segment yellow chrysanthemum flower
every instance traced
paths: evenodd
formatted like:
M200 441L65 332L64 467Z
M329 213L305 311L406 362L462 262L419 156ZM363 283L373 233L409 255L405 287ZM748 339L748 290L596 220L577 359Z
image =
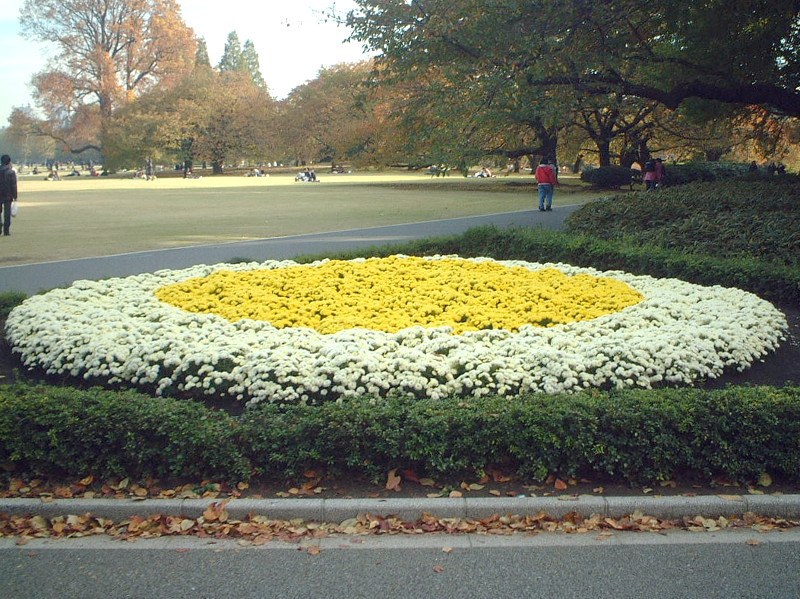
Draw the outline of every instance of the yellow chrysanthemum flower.
M532 271L522 267L509 267L493 261L477 262L461 259L430 260L414 257L393 256L362 261L330 261L311 266L301 265L284 268L242 272L220 271L206 277L191 279L156 290L158 299L190 312L216 314L234 322L245 318L266 321L277 327L307 327L328 334L348 329L365 328L393 333L412 326L434 327L450 326L457 335L467 331L495 329L514 331L525 325L544 327L590 319L620 311L641 301L644 297L625 283L615 279L581 274L570 276L554 268Z

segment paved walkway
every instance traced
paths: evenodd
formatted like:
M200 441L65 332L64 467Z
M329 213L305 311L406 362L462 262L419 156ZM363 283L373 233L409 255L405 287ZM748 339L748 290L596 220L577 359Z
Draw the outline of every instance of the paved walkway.
M14 291L32 294L83 279L97 280L106 278L126 276L163 269L178 269L200 264L213 264L244 258L256 260L289 259L300 255L317 254L399 243L432 237L456 235L476 226L493 225L502 228L517 226L559 229L568 215L581 206L555 206L553 211L545 213L535 210L377 227L365 229L339 231L188 247L122 254L109 256L0 267L0 292Z

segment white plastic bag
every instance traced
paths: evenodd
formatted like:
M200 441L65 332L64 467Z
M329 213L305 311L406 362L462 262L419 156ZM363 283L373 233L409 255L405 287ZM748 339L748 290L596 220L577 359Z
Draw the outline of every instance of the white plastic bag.
M11 216L13 217L17 216L18 212L18 201L17 203L16 201L11 203Z

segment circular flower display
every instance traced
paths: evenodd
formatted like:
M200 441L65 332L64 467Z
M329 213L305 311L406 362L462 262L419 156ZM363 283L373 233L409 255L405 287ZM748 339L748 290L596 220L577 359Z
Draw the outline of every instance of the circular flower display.
M574 267L567 265L436 256L422 259L450 269L449 263L487 264L504 269L524 269L532 274L550 268L583 282L577 287L589 288L596 280L611 279L624 284L606 296L607 313L593 318L583 295L574 296L579 307L561 325L530 318L527 322L554 326L513 323L502 329L465 330L458 335L451 325L409 327L386 331L355 327L328 333L289 323L273 323L239 314L230 319L217 314L193 313L157 298L175 293L194 296L192 279L216 280L265 271L320 268L329 260L303 266L291 261L206 266L100 281L82 281L29 299L12 311L6 325L7 339L26 365L43 368L50 374L67 374L110 383L124 382L165 394L233 396L243 401L305 402L353 395L403 393L421 397L474 396L492 393L515 395L530 391L554 393L591 388L650 387L655 384L689 383L700 378L719 376L725 368L743 369L778 346L788 326L784 315L770 304L742 290L694 285L680 281ZM408 273L418 272L420 259L397 256L383 263L410 260ZM629 295L627 307L615 304L622 295ZM354 265L381 260L351 260ZM457 288L451 304L460 302ZM308 288L309 297L320 290Z

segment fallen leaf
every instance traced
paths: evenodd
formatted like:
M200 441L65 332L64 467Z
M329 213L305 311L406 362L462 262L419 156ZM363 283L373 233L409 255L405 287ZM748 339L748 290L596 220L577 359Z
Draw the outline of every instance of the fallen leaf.
M316 546L311 546L307 548L307 553L311 555L318 555L322 552L320 547L315 545Z
M731 501L741 502L744 501L743 497L736 495L722 494L720 494L716 496L724 500Z
M434 480L429 478L423 478L418 481L420 485L425 486L435 486L436 484Z
M452 498L459 498L463 497L463 493L459 491L455 490L454 490L449 493L449 497Z
M763 487L767 487L771 486L773 482L772 478L767 472L761 474L758 480L758 485Z
M396 475L397 469L394 469L389 472L387 482L385 488L387 490L393 490L399 493L400 489L401 477Z
M441 573L444 571L444 567L440 565L435 565L433 568L433 570L437 573Z
M747 544L751 546L758 546L761 544L760 541L754 539L750 539L746 541L746 545Z
M501 492L498 490L489 490L489 494L497 497L501 496Z
M504 475L501 471L496 469L491 469L490 473L494 482L508 482L512 480L511 476Z
M453 549L452 547L443 547L442 551L449 554L450 553L454 550Z
M468 485L468 490L472 491L476 491L484 489L485 485L481 484L473 483Z
M555 489L560 490L565 490L569 487L568 486L565 482L560 479L556 479L554 483L554 485Z

